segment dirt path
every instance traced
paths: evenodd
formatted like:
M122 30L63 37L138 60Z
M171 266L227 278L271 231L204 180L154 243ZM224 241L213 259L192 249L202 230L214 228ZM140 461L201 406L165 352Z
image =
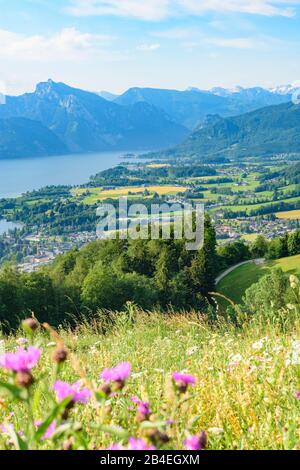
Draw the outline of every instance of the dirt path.
M221 274L216 278L216 284L217 286L220 282L222 280L230 273L239 267L246 264L253 263L260 265L264 264L265 260L263 258L259 258L259 259L245 261L237 264L229 268Z

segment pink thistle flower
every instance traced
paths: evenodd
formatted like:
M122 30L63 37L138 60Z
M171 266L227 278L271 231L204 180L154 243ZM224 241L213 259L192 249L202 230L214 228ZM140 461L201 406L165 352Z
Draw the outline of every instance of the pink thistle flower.
M131 450L147 450L145 451L151 450L155 450L157 449L153 446L149 446L143 439L139 439L131 438L129 440L129 444L128 449Z
M20 348L14 353L6 353L0 356L0 366L6 369L11 370L15 372L29 372L38 362L40 358L42 351L34 347L30 346L27 350Z
M196 382L196 378L192 375L178 372L174 372L173 375L173 379L177 386L179 391L182 393L185 393L189 385L195 386Z
M50 425L42 438L42 440L46 440L51 439L55 431L56 427L56 421L53 421Z
M138 411L139 416L140 420L144 420L148 418L151 414L152 412L150 408L150 404L148 402L144 402L139 399L138 397L134 396L131 399L131 401L137 405Z
M295 398L299 400L300 398L300 391L296 390L295 390L293 394L294 398Z
M120 389L124 387L126 379L130 376L131 370L131 364L128 362L123 362L112 368L108 369L104 369L100 377L101 378L107 382L113 382L117 384Z
M118 444L113 444L109 446L107 450L118 451L124 450L124 447L122 445Z
M55 431L56 427L56 421L54 420L49 426L42 438L42 440L46 440L51 439ZM42 420L36 420L34 423L34 424L37 429L41 426L42 422Z
M53 389L55 392L58 400L61 401L68 397L72 398L72 402L78 402L84 404L88 402L91 397L91 393L89 389L81 387L81 381L78 381L72 385L65 382L60 381L56 381L53 386Z
M191 436L184 441L184 445L186 450L192 450L197 451L205 449L207 444L207 435L205 431L204 431L200 433L200 435Z

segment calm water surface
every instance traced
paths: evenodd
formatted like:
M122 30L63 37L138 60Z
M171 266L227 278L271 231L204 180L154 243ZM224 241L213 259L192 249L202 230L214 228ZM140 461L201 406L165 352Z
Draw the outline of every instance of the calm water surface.
M84 154L67 155L51 157L18 159L10 160L0 160L0 198L7 197L15 197L25 192L40 188L49 185L61 185L59 184L73 185L82 184L88 182L90 176L98 172L115 166L125 160L119 157L129 152L125 151L107 152Z
M6 221L5 219L1 219L0 222L0 235L4 235L3 234L8 232L8 230L13 230L14 228L18 228L22 227L22 224L18 224Z

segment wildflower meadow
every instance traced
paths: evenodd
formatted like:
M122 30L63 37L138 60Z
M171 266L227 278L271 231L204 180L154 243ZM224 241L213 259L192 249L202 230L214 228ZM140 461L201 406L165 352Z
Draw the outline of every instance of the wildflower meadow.
M143 312L131 304L122 313L99 312L99 318L71 329L61 327L55 330L47 324L40 325L34 317L25 320L16 335L0 336L0 448L22 450L105 450L213 450L300 449L299 431L300 385L300 328L297 299L300 282L292 276L291 283L296 293L294 305L289 305L283 312L274 312L274 318L251 317L242 319L238 324L222 317L213 322L198 313L186 314Z

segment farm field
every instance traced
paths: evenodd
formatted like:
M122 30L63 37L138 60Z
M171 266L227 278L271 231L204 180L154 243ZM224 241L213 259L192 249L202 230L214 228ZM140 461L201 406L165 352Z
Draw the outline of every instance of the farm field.
M148 191L150 195L156 193L161 196L164 195L176 195L174 194L185 192L187 188L186 186L164 185L159 185L155 186L136 187L136 186L112 189L108 190L103 190L103 188L77 188L72 190L73 196L87 195L83 200L84 203L89 204L93 204L100 200L108 199L110 198L115 199L126 196L132 197L136 197L142 194L146 191Z
M256 204L247 204L239 205L241 204L233 205L221 205L219 208L230 210L233 212L244 211L251 212L251 210L255 210L270 206L270 205L274 205L275 201L267 201L269 202L264 202ZM296 203L300 202L300 196L299 196L291 198L277 200L276 203L281 202L292 203Z
M250 242L254 242L260 234L258 233L252 233L248 234L243 234L241 238L246 241Z
M119 314L114 325L102 335L104 317L92 325L84 324L71 331L60 329L53 343L46 331L38 331L33 339L21 330L14 336L0 338L6 352L15 350L21 338L41 350L41 356L32 372L35 379L28 402L21 400L26 391L18 395L14 387L4 387L11 373L0 368L0 391L1 397L0 418L0 449L60 449L65 448L98 450L112 448L128 448L128 442L136 442L145 449L187 449L190 436L202 436L202 447L211 450L300 449L297 423L299 418L298 381L294 365L287 363L287 357L299 357L296 338L299 338L300 329L297 323L284 333L269 325L249 324L237 329L232 325L219 322L212 326L195 314L164 317L152 311L151 316L136 310L130 321ZM63 404L58 407L53 385L58 380L71 384L79 380L84 388L85 398L76 402L63 418ZM103 381L99 377L103 370L124 362L127 364L126 383L111 397L105 398L99 391ZM192 375L195 385L189 385L184 393L178 391L171 377L180 370ZM52 358L57 340L68 348L68 359L57 368ZM150 414L142 421L137 418L138 400L142 400Z
M171 165L166 163L154 163L146 165L147 168L158 169L163 168L167 168L171 167Z
M274 261L268 262L262 265L258 265L252 262L239 267L227 275L218 285L218 291L235 302L236 303L240 303L246 289L256 282L263 276L268 273L271 268L281 268L285 273L290 274L300 275L300 255L297 256L284 258Z
M274 214L278 217L277 218L281 219L300 220L300 210L293 210L291 211L281 212Z

